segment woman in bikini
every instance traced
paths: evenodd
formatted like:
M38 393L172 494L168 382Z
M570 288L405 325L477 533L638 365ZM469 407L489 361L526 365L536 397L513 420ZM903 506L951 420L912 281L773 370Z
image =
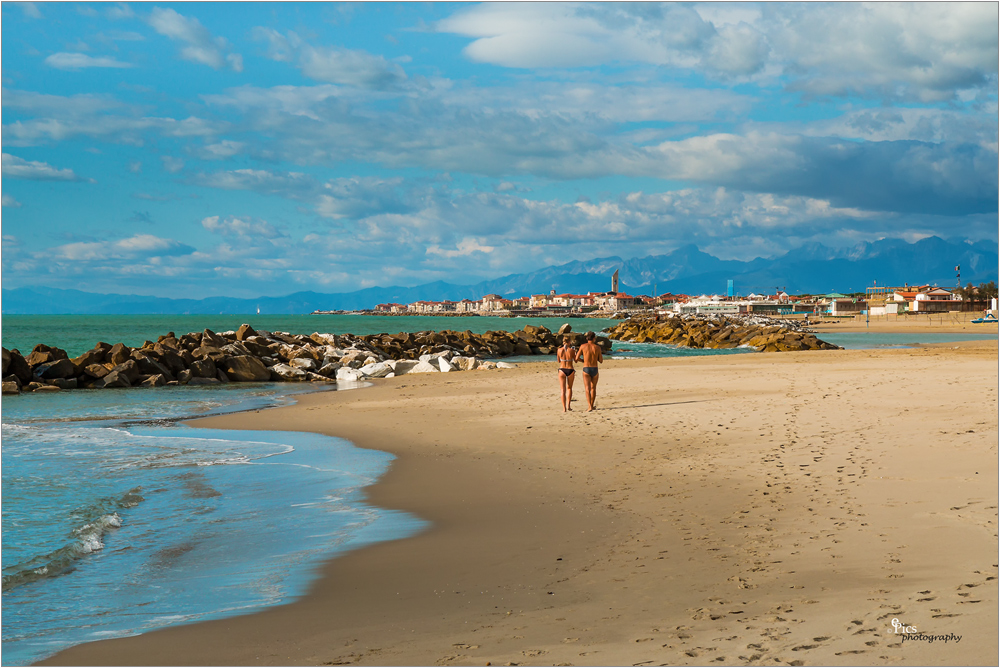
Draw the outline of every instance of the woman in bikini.
M570 404L572 400L572 391L574 380L574 360L576 356L576 350L571 346L572 337L565 336L563 340L563 346L557 349L557 358L559 366L558 373L560 383L563 412L572 410Z

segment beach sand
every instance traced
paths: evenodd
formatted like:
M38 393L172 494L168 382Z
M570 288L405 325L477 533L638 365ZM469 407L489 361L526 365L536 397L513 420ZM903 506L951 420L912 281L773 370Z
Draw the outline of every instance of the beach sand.
M297 602L248 616L185 626L71 648L44 662L52 664L205 665L661 665L996 665L998 660L997 500L998 496L998 349L996 340L897 350L826 351L610 361L602 368L597 412L586 414L582 383L577 381L573 413L560 412L557 375L552 365L526 364L515 370L416 375L383 380L364 390L303 396L295 406L201 420L198 426L312 431L346 437L360 446L388 451L398 457L385 477L367 491L372 504L409 511L434 523L419 536L365 547L329 562L309 595ZM926 635L957 634L962 640L926 642L891 632L893 618Z

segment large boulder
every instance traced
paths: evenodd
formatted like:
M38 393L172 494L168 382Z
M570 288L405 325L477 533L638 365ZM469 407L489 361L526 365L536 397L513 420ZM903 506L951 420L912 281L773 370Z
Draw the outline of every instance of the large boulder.
M34 369L34 374L40 378L47 380L67 378L71 378L77 376L80 372L80 368L69 359L61 359L40 365Z
M224 358L221 365L221 369L230 380L241 382L258 382L270 380L271 376L270 372L266 366L260 360L255 357L249 356L229 356Z
M141 387L161 387L166 385L168 381L167 377L162 374L155 374L149 376L138 384Z
M278 382L283 381L301 382L309 380L310 375L308 371L290 366L283 363L278 363L269 368L271 380Z
M217 362L227 356L226 352L223 351L221 347L209 345L201 345L190 352L195 359L202 359L209 358L216 362Z
M79 367L84 368L92 364L97 364L102 363L105 359L106 353L111 347L104 343L104 348L95 346L94 348L71 360Z
M394 372L394 368L385 362L379 362L366 365L360 368L359 371L366 376L374 378L383 378Z
M248 324L244 324L236 331L236 339L239 341L243 341L252 336L257 336L257 332Z
M480 360L473 356L457 356L451 359L451 363L459 369L463 371L475 370L480 364Z
M145 375L162 375L166 377L166 380L174 380L174 376L169 369L154 358L137 349L132 352L132 359L137 364L140 374Z
M334 378L338 369L342 368L342 365L338 362L330 362L324 364L317 372L318 374L328 378Z
M289 366L305 371L315 371L321 367L314 358L310 357L297 357L290 359Z
M440 372L440 367L438 364L427 361L419 361L406 373L433 373Z
M455 371L456 367L452 365L446 357L442 356L437 359L439 368L441 372L448 372Z
M130 374L123 369L124 364L115 367L107 374L103 377L98 379L92 383L92 387L99 388L127 388L132 386L132 380L130 380ZM130 359L128 363L135 364ZM135 376L137 380L138 375L136 372Z
M44 344L38 344L33 348L32 353L25 359L29 366L34 367L63 359L68 359L68 356L64 350L55 347L51 347Z
M215 333L208 329L205 329L201 335L200 344L202 346L210 346L222 349L221 348L229 342L226 339L218 334Z
M342 367L336 371L336 380L339 382L357 382L363 380L365 376L360 370L348 367Z
M122 343L117 343L108 350L105 356L105 361L117 366L130 359L131 355L131 349Z
M32 373L31 368L21 354L16 350L10 351L6 348L2 348L3 364L2 376L15 375L23 385L32 382Z
M386 363L393 369L394 375L398 376L410 372L419 362L412 360L391 360Z
M2 381L2 395L16 395L20 394L20 386L18 382L12 381Z
M209 358L203 358L205 359L195 360L190 367L190 377L213 378L217 378L217 369L215 363Z
M233 342L222 347L221 350L229 355L236 356L254 355L242 342Z
M91 364L83 369L83 374L91 378L98 379L102 378L108 374L110 370L104 364Z

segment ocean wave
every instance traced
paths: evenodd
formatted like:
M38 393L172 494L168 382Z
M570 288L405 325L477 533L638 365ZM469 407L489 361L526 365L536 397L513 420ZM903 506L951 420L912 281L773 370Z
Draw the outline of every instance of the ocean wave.
M72 539L64 546L46 554L36 556L24 562L3 569L1 590L5 592L14 587L32 582L65 574L71 572L78 560L104 548L104 538L108 531L122 526L122 519L117 511L133 508L144 500L139 487L130 490L119 498L107 499L91 507L91 519L71 532Z

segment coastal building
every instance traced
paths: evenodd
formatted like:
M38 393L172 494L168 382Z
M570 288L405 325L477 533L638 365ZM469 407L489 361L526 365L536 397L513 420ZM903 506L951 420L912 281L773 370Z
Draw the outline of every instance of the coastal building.
M934 312L946 312L952 310L960 310L961 297L945 288L926 286L922 286L911 291L896 291L893 297L896 302L906 302L911 312L919 313Z
M529 308L546 308L551 302L551 296L547 294L540 294L538 295L531 295L529 302Z
M403 304L391 303L377 304L374 310L378 312L389 313L399 313L407 311L407 306Z

